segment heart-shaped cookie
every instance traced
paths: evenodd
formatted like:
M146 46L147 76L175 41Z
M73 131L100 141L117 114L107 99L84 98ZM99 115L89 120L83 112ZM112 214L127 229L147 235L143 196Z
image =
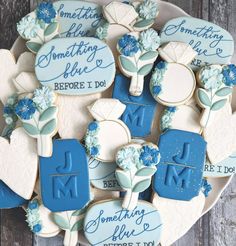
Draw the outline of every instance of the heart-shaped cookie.
M18 128L12 132L10 144L5 138L0 137L0 179L7 185L16 193L22 197L26 199L30 199L32 195L34 188L37 176L38 166L38 158L36 148L36 141L26 134L23 128Z
M158 210L162 217L163 227L161 238L161 246L168 246L175 242L179 238L185 234L200 217L202 213L205 203L205 197L201 191L200 195L194 198L190 201L183 201L168 199L160 197L155 193L152 203Z
M230 103L228 103L216 114L214 124L210 125L209 127L205 128L203 133L204 137L207 142L207 154L209 159L212 164L217 163L225 159L231 155L236 149L236 137L235 139L236 131L236 127L235 129L236 121L236 113L232 113L232 109Z
M33 72L34 70L35 57L32 53L28 52L22 53L16 62L16 60L13 55L9 50L5 50L4 49L0 50L0 79L1 77L0 86L0 100L1 100L3 104L5 104L8 97L17 91L16 90L12 81L15 78L22 72Z

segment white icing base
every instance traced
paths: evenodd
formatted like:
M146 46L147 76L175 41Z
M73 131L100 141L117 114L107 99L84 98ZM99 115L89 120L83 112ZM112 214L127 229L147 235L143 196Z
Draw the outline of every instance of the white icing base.
M99 124L100 128L98 132L98 141L100 145L101 146L99 156L95 159L97 159L104 162L111 162L115 161L116 151L117 153L118 148L129 143L131 139L130 133L128 128L127 127L123 122L119 121L106 120L99 122Z
M171 128L185 131L194 132L199 134L203 131L202 130L201 126L199 122L200 117L200 113L196 110L191 107L191 106L186 105L182 105L178 107L172 118L171 124Z
M167 71L165 72L163 80L161 84L162 88L162 92L158 95L157 100L160 103L167 106L176 106L181 105L188 101L192 96L194 92L196 86L196 82L194 73L188 67L181 64L173 63L169 63L168 66Z

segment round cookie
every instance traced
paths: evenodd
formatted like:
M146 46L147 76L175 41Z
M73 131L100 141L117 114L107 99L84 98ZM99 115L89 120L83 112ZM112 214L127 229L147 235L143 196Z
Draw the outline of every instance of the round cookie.
M164 131L168 129L176 129L181 130L198 133L201 134L202 130L200 123L199 124L200 113L197 109L190 105L180 105L182 106L174 107L169 107L164 110L160 120L160 127L161 131Z

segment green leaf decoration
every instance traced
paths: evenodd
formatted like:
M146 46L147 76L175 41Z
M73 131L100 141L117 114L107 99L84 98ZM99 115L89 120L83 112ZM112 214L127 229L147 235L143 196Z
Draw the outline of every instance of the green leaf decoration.
M41 29L45 29L46 23L42 20L38 21L39 24Z
M136 192L139 193L137 192L142 192L146 190L151 184L151 179L146 179L142 181L141 181L136 184L132 190L132 192Z
M88 208L82 208L84 209L74 211L72 214L72 216L79 216L86 213L87 209Z
M72 226L71 231L79 231L83 229L83 227L84 219L82 219L78 221Z
M42 44L34 42L30 42L30 41L26 43L27 48L31 51L31 52L36 53L39 51L42 46Z
M154 167L146 167L144 168L143 168L137 171L135 175L140 177L153 176L155 173L157 169Z
M224 107L225 103L226 105L227 99L223 99L221 100L220 100L214 103L211 108L212 111L217 111Z
M132 62L127 58L126 57L121 55L120 58L119 56L120 62L122 67L129 72L134 73L138 72L137 71L137 69L136 66L132 63L134 62Z
M57 107L55 106L51 106L53 107L50 107L47 109L40 115L39 119L40 123L41 121L45 121L50 119L54 117L54 116L57 111Z
M56 31L58 27L58 23L56 22L52 22L54 23L49 24L45 30L44 32L44 36L48 36L52 34Z
M137 22L133 25L135 28L144 28L153 24L154 24L154 19L143 19Z
M206 92L204 92L206 91L202 89L198 89L197 94L198 98L201 103L202 104L207 107L211 107L211 101L208 96Z
M55 213L52 213L52 218L53 220L61 229L66 230L70 229L70 226L68 222L61 216Z
M217 91L216 92L215 94L220 97L224 97L229 95L232 94L233 90L231 87L224 87L222 88Z
M149 64L145 65L139 69L138 74L139 75L145 76L150 73L151 69L152 71L153 64Z
M143 61L144 61L156 58L158 56L158 52L156 51L149 51L147 52L142 55L141 55L139 59Z
M56 119L54 119L50 121L43 126L40 132L41 135L48 135L52 133L53 133L53 132L55 129L57 124Z
M34 126L30 124L26 123L23 123L22 125L24 129L28 134L32 136L39 135L40 133L38 129Z
M123 171L117 170L115 174L116 176L116 178L120 185L123 189L131 189L131 181L126 175Z

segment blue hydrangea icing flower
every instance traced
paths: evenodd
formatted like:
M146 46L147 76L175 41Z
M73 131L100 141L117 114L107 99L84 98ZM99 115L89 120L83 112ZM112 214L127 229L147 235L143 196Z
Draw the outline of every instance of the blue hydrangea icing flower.
M21 100L20 99L15 108L15 112L18 116L20 118L23 120L27 120L31 119L34 114L36 111L36 107L32 99L26 98L24 98L22 99Z
M97 136L97 134L99 130L99 123L96 121L92 122L88 125L88 127L87 132L85 138L85 143L87 151L87 153L93 157L95 157L99 155L100 151L100 147L99 142Z
M225 85L230 86L235 86L236 84L236 66L233 64L231 64L223 67L223 71L222 74L223 72L224 81Z
M43 87L35 90L34 93L33 97L33 101L39 109L44 110L50 107L54 101L55 99L55 95L52 89L48 87L44 86Z
M223 83L224 78L222 72L222 67L217 65L209 65L211 66L207 66L201 69L199 73L199 78L200 82L204 88L208 90L215 89L219 88Z
M141 150L140 159L141 163L145 166L156 166L160 161L160 153L158 148L154 148L153 146L149 145L144 145Z
M39 203L37 199L33 199L35 200L30 201L26 210L26 220L32 232L37 233L39 233L42 229L42 224L40 220L39 207Z
M140 39L139 41L141 48L147 51L153 51L157 50L160 45L160 38L158 34L154 29L151 28L147 30L140 33Z
M50 2L44 2L40 3L36 10L36 14L38 19L43 21L48 24L50 24L55 19L56 15L56 10L54 8L52 3Z
M40 28L40 26L37 20L29 15L28 15L21 19L22 20L18 23L17 24L17 30L20 35L26 39L36 38L38 32Z
M160 127L161 131L164 131L171 128L171 124L173 116L177 109L176 107L169 107L165 109L161 117L160 122Z
M151 0L144 0L138 7L138 11L140 18L147 19L152 19L156 18L158 10L158 4L155 2Z
M165 73L167 69L167 63L162 61L156 65L156 66L152 74L151 80L150 83L150 90L155 99L161 92L162 90L162 83L164 76Z
M130 170L135 167L139 165L139 158L140 154L139 150L131 146L126 146L128 147L121 148L117 153L116 157L116 161L119 167L125 170Z
M138 40L133 36L128 34L125 34L120 40L119 38L118 44L121 55L122 54L126 56L134 56L140 49Z

